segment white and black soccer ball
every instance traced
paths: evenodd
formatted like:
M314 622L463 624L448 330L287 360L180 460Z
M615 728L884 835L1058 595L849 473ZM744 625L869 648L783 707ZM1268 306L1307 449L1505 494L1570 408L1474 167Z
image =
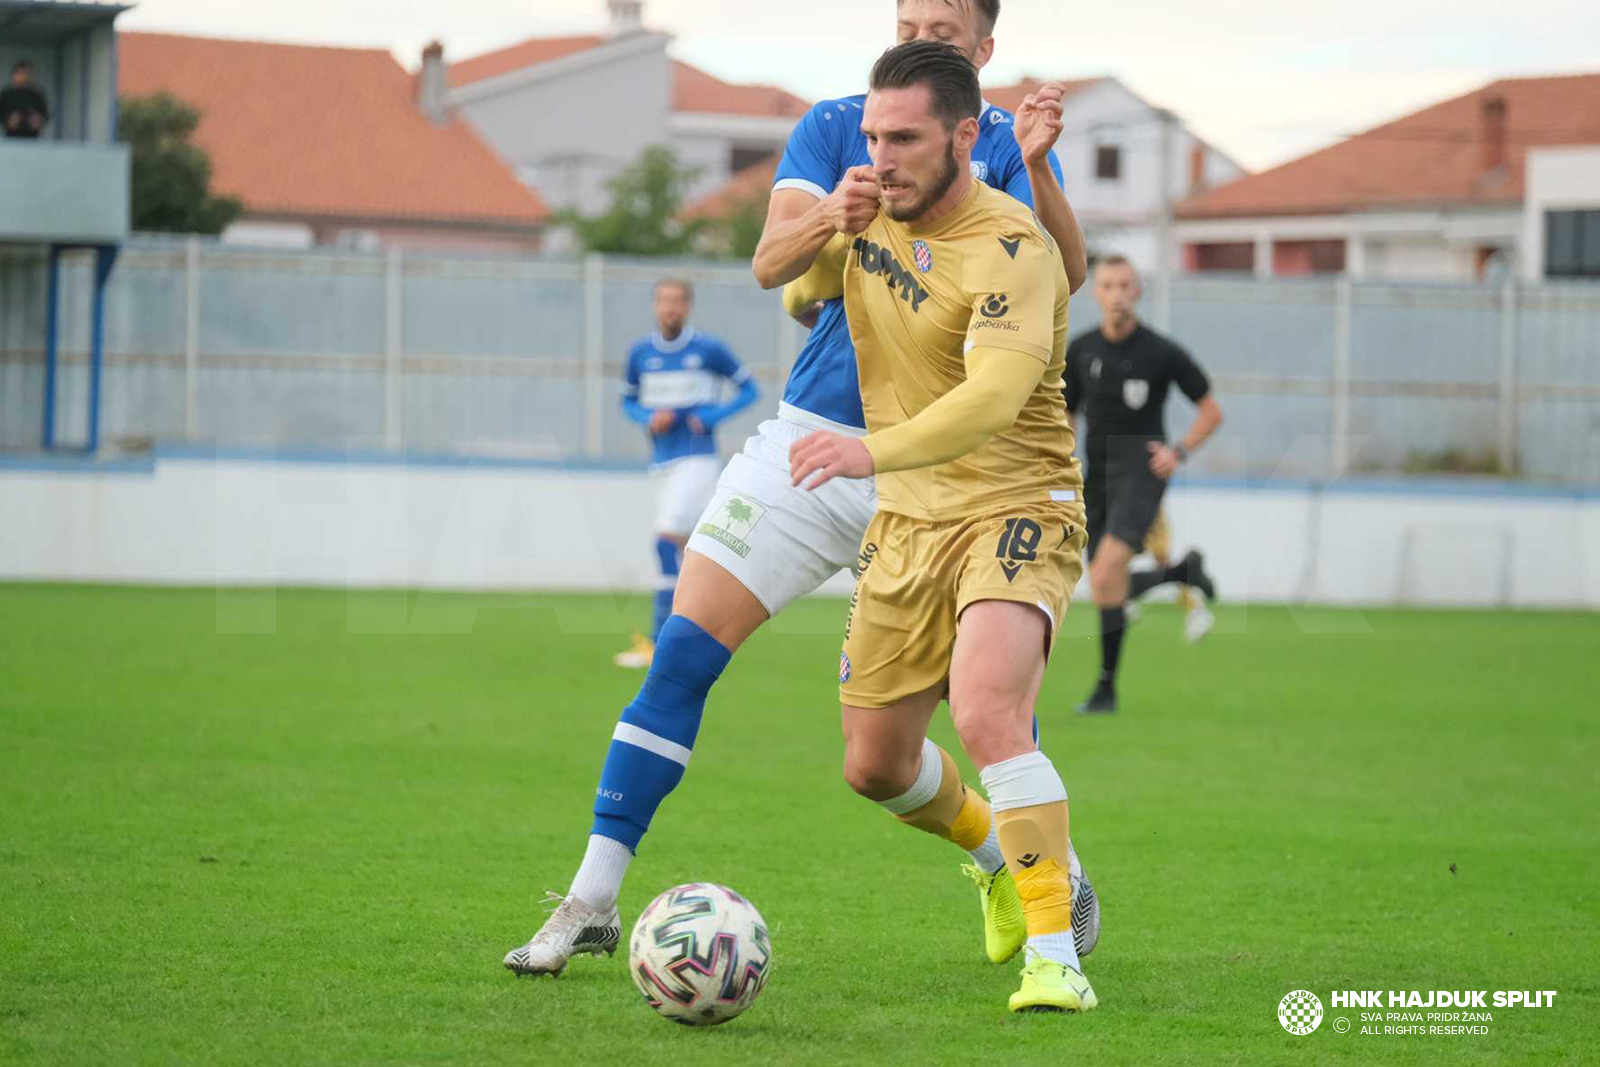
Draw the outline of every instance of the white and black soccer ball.
M763 989L771 964L771 946L767 925L756 907L728 887L706 883L692 883L671 888L651 901L634 926L630 942L629 968L636 986L651 1007L668 1019L684 1025L707 1026L724 1023L748 1009Z

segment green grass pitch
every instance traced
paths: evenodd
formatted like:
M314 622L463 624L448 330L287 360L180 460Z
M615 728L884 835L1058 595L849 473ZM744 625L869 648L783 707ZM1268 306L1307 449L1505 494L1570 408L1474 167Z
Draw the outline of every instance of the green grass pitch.
M951 846L903 828L842 785L835 682L842 604L806 601L750 642L714 693L686 783L665 804L624 888L625 923L659 890L690 879L727 882L757 903L773 928L776 963L766 993L746 1016L718 1030L684 1031L648 1011L618 960L580 958L560 980L513 979L499 961L539 925L542 890L564 890L583 848L594 782L616 717L639 681L608 661L648 609L644 598L2 586L0 603L0 1064L787 1064L1576 1063L1592 1057L1600 997L1599 623L1593 615L1225 609L1215 636L1186 648L1175 610L1156 607L1129 637L1120 717L1086 720L1069 713L1093 678L1092 611L1074 610L1048 674L1041 706L1045 744L1072 792L1075 840L1104 902L1104 939L1085 965L1103 1005L1088 1017L1007 1015L1017 969L983 962L976 901ZM1315 1035L1291 1037L1276 1022L1278 999L1294 989L1554 989L1553 1009L1495 1009L1488 1036L1402 1037L1335 1033L1333 1009ZM934 736L956 748L944 714Z

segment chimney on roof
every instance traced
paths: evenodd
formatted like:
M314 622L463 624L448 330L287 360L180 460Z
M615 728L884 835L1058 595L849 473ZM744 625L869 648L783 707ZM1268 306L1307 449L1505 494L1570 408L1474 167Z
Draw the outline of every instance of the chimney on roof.
M609 31L612 36L621 36L641 31L643 27L643 0L606 0L610 21Z
M1490 95L1483 98L1481 104L1483 155L1483 168L1485 172L1497 171L1507 165L1508 103L1503 95Z
M1198 192L1206 187L1206 147L1202 144L1197 142L1191 145L1189 160L1189 189L1191 193Z
M422 114L434 125L443 125L448 119L445 103L447 84L447 66L444 59L444 47L439 41L433 41L423 49L418 84L418 107Z

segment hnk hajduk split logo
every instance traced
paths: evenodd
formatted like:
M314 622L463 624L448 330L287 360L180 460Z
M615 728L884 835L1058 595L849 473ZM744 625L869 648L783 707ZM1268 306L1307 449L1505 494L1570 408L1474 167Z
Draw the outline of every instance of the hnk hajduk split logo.
M1311 1035L1320 1025L1324 1014L1322 1002L1314 993L1306 990L1295 990L1283 997L1278 1007L1278 1019L1283 1028L1289 1033L1302 1036Z

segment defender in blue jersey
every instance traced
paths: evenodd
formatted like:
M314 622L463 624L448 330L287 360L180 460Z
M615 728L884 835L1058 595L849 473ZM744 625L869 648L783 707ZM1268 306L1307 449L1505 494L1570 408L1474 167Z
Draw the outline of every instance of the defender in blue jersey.
M573 955L614 952L621 934L616 903L628 865L659 804L682 778L695 741L707 695L739 646L769 617L855 563L877 502L872 480L835 478L813 492L791 485L788 448L814 429L865 435L856 364L840 300L825 305L792 372L776 419L765 422L727 466L688 543L671 616L662 627L646 682L618 722L601 774L588 848L568 892L532 940L507 954L503 963L516 974L558 974ZM871 160L860 127L862 96L818 103L793 132L778 173L766 227L752 267L765 289L799 279L834 233L863 231L879 210L875 184L848 176ZM981 179L1031 205L1060 248L1074 290L1087 274L1083 238L1061 186L1061 172L1051 150L1061 129L1061 86L1045 85L1016 115L986 107L972 166ZM992 56L1000 0L897 0L897 39L941 40L959 47L979 68ZM1000 955L989 936L1015 912L1008 937L1021 931L1021 910L994 839L971 852L983 903L990 958ZM1092 949L1099 923L1092 888L1074 864L1074 928L1082 955ZM926 759L916 774L918 786L896 813L913 819L924 795L941 795L941 761Z
M652 479L657 485L658 503L654 547L660 567L650 636L636 635L633 648L613 658L618 667L648 668L656 639L670 613L685 544L694 524L712 496L722 466L713 436L718 425L756 401L760 393L749 373L721 340L697 331L687 323L693 299L691 283L677 278L658 282L653 299L658 331L634 344L626 363L622 405L629 419L645 428L652 441ZM738 391L730 400L724 397L730 382Z

